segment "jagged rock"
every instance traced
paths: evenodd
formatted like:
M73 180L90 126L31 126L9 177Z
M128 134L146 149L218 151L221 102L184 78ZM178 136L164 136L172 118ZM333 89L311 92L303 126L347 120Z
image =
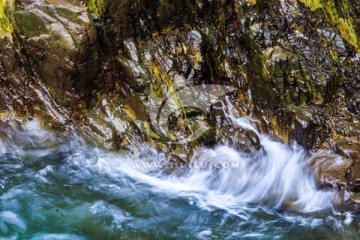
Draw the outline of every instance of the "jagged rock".
M318 168L327 178L331 175L357 192L359 156L346 153L359 150L355 145L359 142L360 82L359 1L329 0L307 1L303 0L235 1L180 0L175 2L164 0L155 1L93 0L84 1L66 0L46 0L42 1L24 0L10 1L0 0L0 114L23 117L36 117L48 128L65 131L70 124L90 141L115 150L126 149L136 152L136 144L149 144L180 161L187 161L194 149L219 143L228 144L248 152L259 149L261 144L255 134L235 125L231 117L251 117L258 120L257 124L260 130L284 142L296 141L310 151L321 149L333 149L351 161L351 168L347 165L336 173L322 169L333 160ZM212 96L196 89L205 84L220 84L232 87L232 93L226 92L227 97ZM212 105L206 106L199 103L199 99L210 101ZM342 142L353 143L345 148ZM344 175L350 169L345 182Z
M23 46L23 50L28 57L31 65L35 68L41 79L52 92L54 97L57 102L66 107L77 108L76 103L78 97L82 97L88 95L92 89L99 67L99 50L97 40L97 33L95 27L92 22L86 7L79 4L75 1L49 1L39 4L36 2L30 4L26 1L19 1L15 7L14 12L15 23L13 24L20 37L19 40Z
M314 156L310 159L309 164L317 181L318 186L321 187L331 188L338 187L340 191L340 189L346 187L347 185L346 171L350 168L352 164L352 160L348 159L343 159L338 155L333 154L329 151L320 151Z
M247 138L253 146L257 149L259 149L261 147L261 143L259 137L254 131L249 130L245 132L247 133L245 134Z

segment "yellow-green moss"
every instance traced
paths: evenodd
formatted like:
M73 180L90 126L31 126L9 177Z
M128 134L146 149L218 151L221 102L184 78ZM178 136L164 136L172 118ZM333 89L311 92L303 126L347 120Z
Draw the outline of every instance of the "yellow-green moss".
M327 20L332 26L337 27L340 32L341 36L351 45L355 48L357 52L360 52L360 43L354 29L350 12L348 5L349 4L347 0L342 0L338 2L338 7L335 4L334 0L300 0L300 2L304 3L307 7L314 11L318 9L322 9L323 13L324 13ZM340 12L339 14L338 8L340 8L341 16L344 16L339 18Z
M10 116L8 112L6 111L2 111L4 112L0 112L0 121L3 120L5 120L9 118Z
M13 30L12 24L11 23L7 15L7 9L9 9L13 4L13 0L0 0L0 32L12 32Z
M269 116L268 118L271 124L271 127L276 135L276 136L280 138L283 142L288 143L289 139L288 132L286 129L287 128L283 128L281 123L278 123L278 121L276 117L274 116Z
M252 5L255 5L257 2L257 0L247 0L248 3Z
M338 13L336 9L335 3L332 1L328 1L325 5L324 3L323 11L326 15L327 18L331 23L336 25L338 21L339 17Z
M88 0L87 3L88 9L89 7L90 12L94 13L97 17L99 17L104 13L105 9L105 4L104 0Z
M337 51L333 50L329 50L329 52L333 60L338 60L339 59Z
M299 1L303 3L313 11L317 10L318 9L323 7L321 1L322 0L301 0Z
M343 19L344 18L339 18L338 24L338 28L343 38L359 52L360 52L360 48L359 44L354 28L351 20L348 21Z
M31 12L16 12L18 13L14 13L14 18L16 21L17 26L20 32L20 34L29 37L33 37L41 35L43 33L47 32L47 29L46 24L43 19L36 14Z
M171 93L178 109L183 109L185 113L185 110L183 104L181 100L177 94L174 84L173 79L166 73L165 69L162 69L161 65L155 62L153 62L152 65L152 71L155 77L156 85L163 86L161 85L165 84L167 88L167 91Z

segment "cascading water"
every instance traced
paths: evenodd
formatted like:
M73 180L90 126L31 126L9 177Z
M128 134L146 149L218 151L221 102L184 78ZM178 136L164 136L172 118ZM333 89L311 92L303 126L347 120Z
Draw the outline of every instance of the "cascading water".
M117 154L89 148L75 136L67 141L56 138L51 134L40 129L34 120L26 126L27 130L20 134L11 134L0 142L0 239L213 239L316 239L320 237L328 239L350 238L358 239L360 216L349 209L345 211L336 207L336 192L332 190L321 190L317 188L313 177L308 167L309 156L297 145L285 145L259 134L263 150L252 154L241 152L226 146L219 146L212 149L202 149L197 152L188 166L178 166L169 172L165 157L147 148L137 157L127 153ZM234 119L237 124L257 132L247 119Z

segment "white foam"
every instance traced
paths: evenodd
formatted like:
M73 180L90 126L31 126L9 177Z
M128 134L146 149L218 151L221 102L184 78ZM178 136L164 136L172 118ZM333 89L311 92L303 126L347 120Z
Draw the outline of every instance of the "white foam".
M85 240L86 238L77 235L69 234L64 234L46 233L38 233L29 240L70 240L68 239L75 240Z
M24 222L14 213L10 211L2 211L4 212L0 212L0 229L3 233L7 233L12 229L18 232L22 233L26 231L26 226Z
M262 135L262 144L265 150L266 154L259 153L254 155L246 155L226 146L219 146L214 149L204 149L195 154L189 168L183 170L183 172L169 175L163 175L160 168L161 164L147 165L153 168L135 168L133 162L136 161L140 162L145 160L132 157L125 157L99 151L96 161L83 159L82 155L76 155L76 164L92 169L100 174L105 174L114 179L122 180L127 175L136 181L152 186L152 191L159 192L188 199L195 202L204 209L210 209L214 207L224 209L245 219L249 218L248 212L259 210L247 208L249 204L261 206L267 206L278 208L285 206L303 212L313 212L331 208L336 192L329 190L318 190L313 177L307 170L305 153L303 149L296 145L290 146L274 141Z
M2 155L6 153L6 148L4 143L0 140L0 155Z

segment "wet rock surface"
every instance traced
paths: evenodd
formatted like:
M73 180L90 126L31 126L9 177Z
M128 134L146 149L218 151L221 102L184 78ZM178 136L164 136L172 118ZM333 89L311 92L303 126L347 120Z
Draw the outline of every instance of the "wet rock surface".
M287 143L295 141L310 151L322 149L332 151L344 157L346 163L335 172L324 170L334 159L315 164L319 178L329 182L338 182L355 192L360 192L359 126L360 100L360 42L359 1L338 0L297 1L293 0L245 1L182 0L174 2L163 0L156 1L98 0L79 1L71 0L52 1L12 0L0 0L0 115L2 120L37 117L45 127L61 132L74 129L90 142L115 150L127 149L136 153L138 144L148 144L178 161L188 161L194 150L200 147L226 143L250 153L261 149L261 143L254 132L235 125L231 117L252 117L261 131ZM225 97L216 90L201 92L197 86L202 85L226 85Z

